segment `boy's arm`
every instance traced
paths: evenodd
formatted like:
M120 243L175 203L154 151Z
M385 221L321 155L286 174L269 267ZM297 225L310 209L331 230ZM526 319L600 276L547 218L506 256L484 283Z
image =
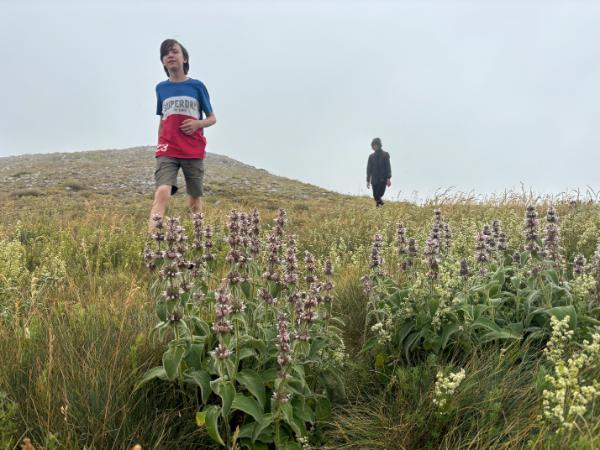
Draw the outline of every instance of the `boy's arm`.
M388 155L386 159L386 168L387 176L386 183L389 188L391 185L391 176L392 178L391 165L389 155Z
M206 128L211 126L216 123L216 118L215 113L211 112L206 114L206 118L201 120L191 119L187 119L183 121L180 127L181 131L189 135L193 134L197 130L201 128Z
M161 115L159 120L158 135L158 141L156 142L160 142L160 137L163 125L162 115Z

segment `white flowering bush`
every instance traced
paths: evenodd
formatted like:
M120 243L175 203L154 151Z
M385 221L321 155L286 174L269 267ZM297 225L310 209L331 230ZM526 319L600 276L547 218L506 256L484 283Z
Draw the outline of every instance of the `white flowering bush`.
M584 340L580 348L572 352L568 351L573 344L572 340L573 330L569 330L569 316L562 320L552 317L552 336L548 343L544 352L549 362L553 366L552 373L547 374L545 380L549 386L543 392L543 416L546 421L562 432L572 430L585 420L586 414L590 413L590 406L600 395L600 332L593 334L591 341Z
M26 266L25 258L26 250L19 240L14 238L5 238L0 240L0 289L7 289L18 286L23 280L29 276L29 272Z
M456 372L450 372L447 376L442 371L438 371L433 391L433 398L432 402L436 406L437 410L440 414L447 414L453 396L465 377L465 369L461 369Z
M27 288L30 278L30 273L26 265L26 249L17 238L5 238L0 240L0 317L11 316L14 308L20 298L20 291Z

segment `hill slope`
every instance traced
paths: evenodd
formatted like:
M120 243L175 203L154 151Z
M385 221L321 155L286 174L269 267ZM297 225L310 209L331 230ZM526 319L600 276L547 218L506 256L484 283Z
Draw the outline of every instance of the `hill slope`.
M34 154L6 157L0 158L0 188L3 196L17 197L59 194L68 191L79 192L89 195L95 194L123 196L136 195L152 195L154 188L154 166L153 147L137 147L121 150L102 150L68 153ZM272 174L263 169L259 169L222 155L208 153L206 161L205 196L234 196L238 193L252 191L258 194L271 194L281 197L293 199L324 198L334 198L343 196L316 186ZM183 193L184 181L180 173L179 187Z

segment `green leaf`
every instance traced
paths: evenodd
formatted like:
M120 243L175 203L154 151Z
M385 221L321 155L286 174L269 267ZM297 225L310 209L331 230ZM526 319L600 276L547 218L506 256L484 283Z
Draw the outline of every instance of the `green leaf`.
M382 369L384 367L385 361L385 355L382 353L378 353L375 358L375 365L378 369Z
M328 368L323 371L322 376L323 381L326 387L328 393L331 399L338 400L342 401L346 399L346 394L345 387L344 383L339 374L336 370L332 368Z
M267 349L265 343L261 340L260 340L248 335L243 335L245 336L240 337L238 343L238 348L253 348L257 350L261 354L267 354Z
M446 348L449 338L455 333L459 331L461 331L461 327L462 327L460 323L452 323L445 325L442 330L441 341L441 348L444 349Z
M203 403L207 403L209 397L211 393L210 382L210 375L206 371L202 370L197 370L195 371L189 371L184 374L184 381L199 386L201 390L201 395Z
M500 268L494 273L493 278L498 283L499 287L503 287L506 277L504 268Z
M560 320L564 319L566 316L570 316L569 327L571 329L575 329L577 326L577 313L573 305L568 305L566 306L559 306L550 308L544 311L544 312L550 316L554 316Z
M226 446L222 439L219 433L218 426L219 415L222 409L215 405L211 405L203 411L205 414L205 422L209 436L216 442L224 446Z
M253 442L259 439L261 443L269 443L273 442L274 432L272 425L273 423L273 415L270 413L263 415L263 422L252 422L244 424L240 429L239 438L242 439L247 439L252 442Z
M557 285L559 282L559 277L557 271L553 269L547 269L545 273L547 280Z
M315 409L316 421L328 421L331 417L331 403L328 398L324 397L317 399Z
M295 396L291 401L295 417L303 422L314 423L314 413L310 407L308 406L305 398L300 396Z
M398 329L395 339L395 343L400 344L413 329L415 325L415 324L412 320L402 324Z
M203 427L205 425L206 421L206 415L207 415L206 411L200 411L202 412L197 412L195 417L197 426L199 427Z
M239 393L236 393L233 401L231 407L232 410L237 410L242 411L252 416L257 422L261 422L263 419L263 415L264 411L263 409L254 398L249 397Z
M264 415L262 420L260 422L256 422L252 435L252 442L256 441L266 428L268 428L274 422L273 415L270 413Z
M494 322L489 319L481 316L478 320L473 323L473 328L482 328L489 330L488 333L484 334L479 340L480 343L485 343L494 340L521 339L523 335L510 327L501 327Z
M418 341L421 337L423 332L419 331L415 331L408 335L406 339L403 344L403 349L408 362L409 360L410 362L410 352L412 348Z
M212 334L210 327L207 322L206 322L195 316L192 316L191 321L194 328L195 334L201 336L211 336Z
M302 429L298 425L294 419L293 412L293 408L289 402L281 405L281 410L283 414L283 418L286 423L290 426L296 435L303 436Z
M198 343L193 343L190 347L185 357L185 360L189 367L196 369L201 369L205 354L205 348L204 344Z
M263 382L266 386L272 387L272 386L278 375L278 370L279 369L273 368L265 370L261 373L261 377Z
M266 400L265 395L265 389L262 378L256 371L248 369L244 369L238 373L236 378L237 382L245 388L256 398L260 405L264 408Z
M137 390L145 384L155 378L158 378L162 380L166 380L167 376L165 370L163 366L157 366L147 371L136 385L134 390Z
M323 349L327 344L327 340L326 342L325 340L320 338L315 338L311 343L309 354L307 358L309 360L318 362L320 359L318 354L322 348Z
M250 300L252 299L252 284L247 281L245 281L240 285L242 290L242 291L247 299Z
M157 304L156 309L157 315L162 322L166 322L168 315L168 307L165 302L161 302Z
M243 439L239 441L243 444L243 448L247 448L249 450L269 450L269 445L263 442L253 442L248 439Z
M282 449L285 450L302 450L302 447L295 441L288 441L284 443Z
M180 345L169 348L163 355L163 365L167 376L169 380L175 380L178 376L178 371L182 360L185 353L185 348Z
M387 302L390 303L397 308L401 307L403 302L408 296L411 290L409 289L401 289L403 290L398 290L388 297Z
M232 404L235 396L235 390L233 386L230 382L226 381L220 381L217 385L217 394L222 400L222 408L221 410L223 418L226 418L229 413Z
M258 359L258 355L256 351L255 350L251 348L245 347L240 350L239 355L239 359L241 360L246 359L250 357L254 357Z
M525 302L529 308L532 304L535 303L538 298L541 298L542 294L541 291L535 290L529 294Z

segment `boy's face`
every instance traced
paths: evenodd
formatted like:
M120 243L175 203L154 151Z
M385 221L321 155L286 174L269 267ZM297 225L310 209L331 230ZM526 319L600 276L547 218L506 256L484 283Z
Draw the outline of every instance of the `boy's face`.
M188 61L184 57L181 48L178 44L175 44L169 49L168 53L163 56L162 61L163 65L168 69L169 73L183 71L183 64Z

